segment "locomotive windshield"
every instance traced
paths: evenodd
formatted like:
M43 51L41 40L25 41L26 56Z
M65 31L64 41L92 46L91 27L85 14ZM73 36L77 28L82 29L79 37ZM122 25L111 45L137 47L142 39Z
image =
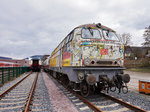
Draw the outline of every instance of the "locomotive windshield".
M101 37L100 33L98 29L87 28L83 28L85 29L82 29L82 37L85 38L90 38L91 39L92 38L101 39Z
M119 41L119 40L115 33L111 31L107 30L103 30L103 33L106 40L112 40Z

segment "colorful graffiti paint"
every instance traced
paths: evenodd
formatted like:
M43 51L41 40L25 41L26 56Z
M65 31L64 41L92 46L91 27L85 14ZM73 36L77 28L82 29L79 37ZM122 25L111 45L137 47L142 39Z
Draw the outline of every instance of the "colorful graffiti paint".
M107 60L118 61L118 64L119 62L121 66L123 65L124 55L123 56L124 51L124 47L119 41L111 40L106 40L103 36L102 38L102 33L99 40L96 32L95 36L96 35L94 39L94 33L91 32L93 28L89 30L90 33L88 35L84 34L87 36L92 35L92 37L90 38L83 38L82 35L82 29L87 29L85 28L80 27L75 29L72 35L73 35L73 38L71 42L65 43L67 41L63 40L62 43L63 44L60 44L52 54L53 56L53 58L51 58L51 62L54 63L49 66L84 66L83 61L88 58L90 59L101 60ZM97 29L95 29L100 31L98 32L102 32L102 29ZM66 40L70 40L68 39L66 38ZM86 31L87 33L88 31L88 30ZM111 33L116 33L114 32L113 32ZM58 53L55 52L60 52ZM69 39L69 36L68 37ZM123 63L120 63L121 62Z
M71 56L69 52L67 52L67 51L63 53L63 65L61 66L70 66L70 56Z

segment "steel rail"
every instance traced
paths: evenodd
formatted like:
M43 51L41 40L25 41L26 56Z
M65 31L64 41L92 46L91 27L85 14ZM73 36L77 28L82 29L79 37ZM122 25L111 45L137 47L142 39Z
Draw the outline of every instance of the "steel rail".
M32 85L32 88L31 88L29 97L26 104L25 111L23 112L28 112L30 108L31 100L35 89L38 77L39 72L38 74L37 72L37 74L34 81Z
M62 82L60 82L57 78L53 77L56 81L57 79L58 84L59 83L66 89L72 93L86 104L89 106L87 107L89 107L96 112L103 112L103 111L89 101L80 95L71 90L66 87L65 86Z
M7 89L2 93L0 95L0 99L3 97L10 91L20 83L29 76L32 72L29 73L29 74L16 83Z
M136 112L148 112L145 110L140 108L128 103L116 98L106 94L102 93L99 94L102 95L106 97L107 97L113 101L114 101L130 109L135 111Z
M111 96L107 95L103 93L100 93L100 95L102 95L106 97L107 97L113 101L114 101L130 109L131 110L135 111L136 112L148 112L145 110L140 108L128 103L123 101ZM66 85L63 84L61 84L63 83L59 81L59 80L52 76L52 77L58 81L61 85L72 93L85 103L92 109L96 112L103 112L103 111L94 105L89 101L80 95L71 90L64 86Z
M76 96L90 107L90 108L96 112L104 112L96 106L86 99L80 95L77 94L73 92Z

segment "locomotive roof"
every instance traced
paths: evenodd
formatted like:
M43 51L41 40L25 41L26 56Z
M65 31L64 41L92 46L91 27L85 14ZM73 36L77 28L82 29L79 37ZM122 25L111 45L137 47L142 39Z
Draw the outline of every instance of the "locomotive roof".
M87 27L85 28L91 27L92 29L92 27L96 28L100 28L104 29L115 32L115 31L110 28L100 24L100 23L96 24L95 23L91 24L86 24L75 27L73 30L77 28ZM61 43L54 49L55 50L51 53L50 58L54 52L63 41L67 36L61 41ZM96 26L99 24L100 26L101 27ZM68 36L70 34L69 32ZM71 30L71 32L72 32L72 31Z
M100 28L96 25L98 24L93 23L94 24L86 24L75 27L77 28L81 27L79 28L83 27L87 27L85 28L91 27ZM110 28L103 25L102 25L99 23L101 26L102 29L110 30L111 31L116 32Z

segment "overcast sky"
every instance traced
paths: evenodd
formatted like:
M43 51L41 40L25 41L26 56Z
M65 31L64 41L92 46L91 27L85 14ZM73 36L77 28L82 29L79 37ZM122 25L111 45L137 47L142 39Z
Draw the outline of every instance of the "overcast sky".
M142 42L144 42L142 35L145 28L150 25L150 13L149 15L150 7L150 0L0 0L0 56L6 56L14 58L24 58L32 55L41 54L50 54L54 49L69 32L75 27L82 24L93 23L100 23L113 29L119 34L126 32L131 33L132 37L133 45L141 45Z

